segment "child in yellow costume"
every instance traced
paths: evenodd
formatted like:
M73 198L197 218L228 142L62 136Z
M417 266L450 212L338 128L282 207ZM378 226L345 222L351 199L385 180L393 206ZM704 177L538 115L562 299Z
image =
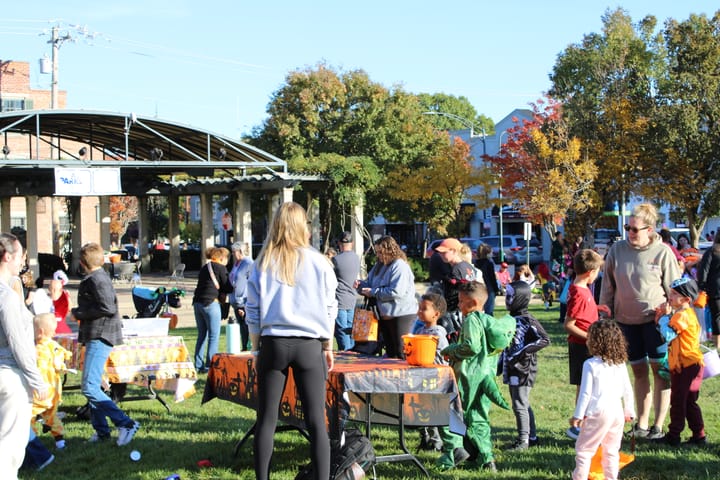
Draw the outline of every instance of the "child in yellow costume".
M483 308L488 297L486 287L478 282L473 281L459 285L459 307L465 317L458 341L443 349L441 353L449 359L453 366L459 389L464 411L464 418L467 429L465 438L477 452L475 463L483 469L495 472L496 466L492 452L491 433L489 419L489 409L492 402L507 410L509 406L502 396L495 380L497 358L491 344L492 330L497 319L484 313ZM514 333L514 319L509 317L513 321L512 330L507 332L511 340Z
M57 323L55 316L51 313L45 313L34 316L34 326L38 367L42 376L50 391L48 399L44 401L34 400L32 407L32 427L36 434L40 434L42 429L36 418L40 415L46 427L49 427L56 443L56 448L61 449L65 448L64 427L61 420L56 413L61 402L62 392L63 374L66 370L65 362L70 359L72 354L53 340Z

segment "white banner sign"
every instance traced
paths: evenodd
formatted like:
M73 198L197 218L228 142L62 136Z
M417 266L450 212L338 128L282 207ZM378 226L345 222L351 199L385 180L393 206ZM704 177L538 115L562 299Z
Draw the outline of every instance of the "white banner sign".
M122 195L120 168L55 168L55 194L59 196L91 196Z

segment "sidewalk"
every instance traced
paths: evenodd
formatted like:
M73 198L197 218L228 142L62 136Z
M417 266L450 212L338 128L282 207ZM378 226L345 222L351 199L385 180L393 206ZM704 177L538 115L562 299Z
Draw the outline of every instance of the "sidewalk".
M186 292L185 296L181 298L181 307L172 309L172 310L178 317L178 327L195 327L195 322L192 304L192 299L193 293L197 280L197 272L186 272L187 277L178 286L182 287ZM131 290L135 284L128 282L115 281L114 286L117 294L120 316L134 317L137 313L132 298ZM170 274L142 274L139 286L151 288L157 288L161 286L168 288L172 288L176 284L169 278ZM72 277L66 287L70 295L71 307L77 306L77 290L81 279Z
M178 285L186 291L185 295L181 300L181 307L171 309L178 317L178 327L195 327L195 321L192 303L193 294L197 280L197 272L185 272L186 278ZM137 314L133 303L131 291L134 285L129 282L115 282L114 286L117 293L120 313L121 317L125 316L132 317ZM168 274L142 274L140 286L151 288L157 288L161 286L172 289L175 285ZM75 306L77 301L77 289L80 282L80 278L71 278L66 288L70 294L71 306ZM427 291L430 283L424 282L416 282L416 290L418 297ZM499 295L496 299L496 306L504 306L505 297ZM531 304L542 303L541 299L533 298Z

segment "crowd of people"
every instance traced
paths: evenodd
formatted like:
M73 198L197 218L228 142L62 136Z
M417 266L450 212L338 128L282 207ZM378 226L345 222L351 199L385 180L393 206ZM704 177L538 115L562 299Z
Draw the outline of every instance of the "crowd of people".
M666 233L656 232L657 212L649 203L636 206L625 227L628 239L615 242L604 258L585 246L581 237L569 246L559 233L553 242L550 265L533 271L525 265L516 266L513 278L504 262L496 269L490 248L482 244L475 253L453 237L444 240L435 247L434 282L418 299L414 275L403 250L392 236L379 237L373 245L376 261L364 279L350 232L341 233L334 255L324 255L310 247L307 214L300 205L287 201L276 210L266 240L255 262L248 257L242 243L207 251L208 262L200 271L192 303L198 330L194 361L197 371L207 371L218 346L223 305L231 306L236 321L241 323L241 346L255 357L259 399L253 449L256 478L269 479L279 407L288 371L292 367L310 441L310 460L318 478L330 477L330 446L325 423L325 385L337 349L366 352L352 336L353 315L358 299L364 297L380 319L377 353L389 358L404 358L403 335L411 334L438 336L435 363L451 365L455 371L467 429L463 437L446 427L421 429L421 447L441 451L435 466L446 471L468 461L485 470L495 471L489 408L491 403L513 410L518 434L508 451L525 450L540 443L530 398L539 367L538 352L551 343L543 326L529 311L531 297L539 292L547 308L557 299L567 339L569 383L577 388L567 435L576 440L576 465L572 478L587 479L592 457L602 444L604 478L618 478L620 442L628 421L633 435L675 448L687 423L692 435L685 443L699 445L707 443L702 413L697 403L703 371L703 356L699 346L706 318L698 319L693 307L702 290L707 293L707 328L717 346L720 328L720 232L714 238L713 246L689 268L686 256L666 243ZM77 307L70 310L64 272L57 272L49 286L49 309L40 294L33 302L18 285L24 250L15 236L2 233L0 245L0 463L9 466L14 478L24 459L40 470L55 458L37 440L37 415L45 421L58 449L64 448L64 427L56 412L62 389L58 380L68 353L51 339L70 322L79 322L79 342L86 346L81 389L88 401L94 432L91 443L110 439L109 418L118 431L117 445L129 444L141 426L118 407L101 388L103 368L113 346L123 343L114 285L102 270L104 252L98 244L85 244L79 256L85 274L78 290ZM512 329L493 313L496 295L504 295ZM499 392L495 376L500 374L509 391L509 405ZM662 431L669 412L668 432Z

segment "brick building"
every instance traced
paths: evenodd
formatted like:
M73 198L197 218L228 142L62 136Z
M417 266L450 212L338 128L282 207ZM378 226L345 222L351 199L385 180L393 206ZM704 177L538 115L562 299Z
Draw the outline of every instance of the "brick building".
M59 254L63 247L65 237L70 230L66 199L62 197L49 197L27 198L24 192L17 188L16 195L10 199L9 206L10 226L27 229L28 209L32 209L37 213L38 236L38 252ZM12 61L0 61L0 112L7 112L27 110L46 110L51 108L51 91L31 88L30 62ZM75 152L84 146L76 142L65 141L61 144L55 139L48 137L39 138L37 142L28 142L27 137L12 133L3 133L1 138L3 158L30 158L38 154L42 158L66 158L64 152ZM100 220L95 213L98 209L99 201L97 197L83 197L81 201L83 242L100 241ZM66 107L67 92L60 90L58 94L58 108ZM0 217L7 212L7 208L3 208Z

